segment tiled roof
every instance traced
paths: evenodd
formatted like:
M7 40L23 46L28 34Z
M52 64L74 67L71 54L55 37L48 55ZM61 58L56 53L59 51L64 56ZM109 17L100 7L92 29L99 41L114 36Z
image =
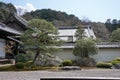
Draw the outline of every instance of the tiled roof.
M28 27L27 22L27 21L15 13L10 13L8 18L4 21L5 24L12 19L11 18L11 17L16 18L14 19L23 25L25 26L20 26L24 28Z
M22 33L18 31L9 27L6 25L0 22L0 30L14 34L19 35Z
M78 26L55 26L59 29L77 29ZM81 25L81 29L86 29L84 28L93 27L90 25Z
M98 48L120 48L120 42L101 42L103 43L98 43L96 44ZM74 48L75 43L66 43L62 44L63 45L59 48L67 49L66 48L70 49L68 48Z
M100 43L97 43L97 46L100 48L120 48L120 42L104 42Z
M57 26L58 29L77 29L77 26Z
M28 25L27 26L27 21L15 13L14 14L13 13L14 17L24 25L27 27Z

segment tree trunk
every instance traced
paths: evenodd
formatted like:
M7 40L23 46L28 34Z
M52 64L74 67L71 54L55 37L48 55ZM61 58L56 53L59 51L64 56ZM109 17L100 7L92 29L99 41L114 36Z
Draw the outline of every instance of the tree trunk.
M39 55L40 51L40 49L37 49L37 51L33 60L33 64L34 63Z

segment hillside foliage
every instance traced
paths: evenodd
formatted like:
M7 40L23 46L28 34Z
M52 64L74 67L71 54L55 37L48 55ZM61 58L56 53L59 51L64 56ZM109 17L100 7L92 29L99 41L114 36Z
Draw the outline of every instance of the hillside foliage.
M110 41L115 42L120 42L120 28L118 28L118 29L113 31L110 37Z
M7 18L10 13L14 13L15 12L16 14L16 10L14 6L10 3L7 4L7 3L0 2L0 22L2 22Z
M105 23L107 29L111 32L112 32L117 29L120 28L120 20L115 19L111 20L113 19L107 19L107 21Z
M27 13L24 15L23 14L23 18L26 18L24 19L29 20L33 18L44 19L48 21L53 23L54 25L59 26L64 26L62 25L67 26L74 26L79 25L81 21L77 18L79 17L75 17L77 16L70 14L72 15L68 15L67 13L59 11L48 9L40 9L42 10L38 10Z

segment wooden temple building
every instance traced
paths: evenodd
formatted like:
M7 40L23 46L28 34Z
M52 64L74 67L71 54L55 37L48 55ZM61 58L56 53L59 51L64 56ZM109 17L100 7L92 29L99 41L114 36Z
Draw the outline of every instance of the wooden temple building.
M5 59L14 59L14 54L15 56L18 52L18 44L20 43L19 38L19 37L27 28L27 21L22 18L15 13L10 13L10 14L7 19L3 22L0 22L0 60Z
M0 65L1 63L1 62L5 62L5 58L7 60L15 60L15 57L14 57L18 52L19 48L19 44L21 43L20 39L19 39L21 34L27 29L28 29L27 21L23 19L23 18L19 16L15 13L10 13L10 14L7 19L3 22L0 22ZM74 46L75 37L74 37L76 30L76 28L70 27L65 28L63 27L61 28L59 28L59 34L60 32L59 36L61 39L66 40L66 43L62 44L60 48L64 49L63 50L59 52L54 53L53 55L57 56L62 59L65 60L69 59L70 60L74 60L78 58L72 54ZM97 61L109 61L114 59L115 58L120 56L120 42L116 43L107 42L98 44L97 45L99 49L98 54L93 56L90 57L92 57ZM84 30L88 35L88 33L92 34L87 36L87 37L91 37L96 38L93 33L92 27L91 29L90 26L89 26L84 29Z

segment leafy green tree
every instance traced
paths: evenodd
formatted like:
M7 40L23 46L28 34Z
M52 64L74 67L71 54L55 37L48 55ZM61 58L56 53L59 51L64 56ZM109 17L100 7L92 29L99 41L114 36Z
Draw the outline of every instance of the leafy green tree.
M80 25L77 29L76 33L75 34L76 38L77 38L74 49L73 50L73 54L76 56L80 56L78 57L85 58L83 57L89 58L89 55L94 54L98 53L97 52L97 48L95 43L92 38L83 38L85 37L84 32L85 31L81 29L81 27Z
M34 58L33 61L34 63L36 60L36 59L39 55L40 54L44 54L49 53L55 50L55 46L59 46L61 42L61 41L57 35L58 35L58 31L55 26L54 27L51 23L44 20L37 19L33 19L28 22L29 29L25 31L21 37L24 45L25 45L27 49L36 49L36 53Z
M110 41L115 42L120 42L120 28L118 28L118 29L113 31L110 38Z
M71 14L72 15L68 15L67 13L59 11L48 9L40 9L42 10L38 10L30 12L27 13L22 16L24 18L27 20L29 20L35 18L40 19L44 19L48 21L53 22L53 24L55 24L57 26L74 26L79 25L81 21L80 22L79 18ZM59 22L61 23L58 23Z
M84 30L81 29L81 26L78 26L77 30L75 34L75 35L77 39L78 40L82 39L84 36Z
M106 23L105 24L107 29L111 32L112 32L118 28L120 28L120 20L115 19L111 20L112 19L107 19Z
M97 48L95 42L90 38L86 39L82 39L78 40L75 44L75 48L73 50L73 54L76 56L80 56L78 57L85 58L83 57L89 58L89 55L93 55L97 53Z

